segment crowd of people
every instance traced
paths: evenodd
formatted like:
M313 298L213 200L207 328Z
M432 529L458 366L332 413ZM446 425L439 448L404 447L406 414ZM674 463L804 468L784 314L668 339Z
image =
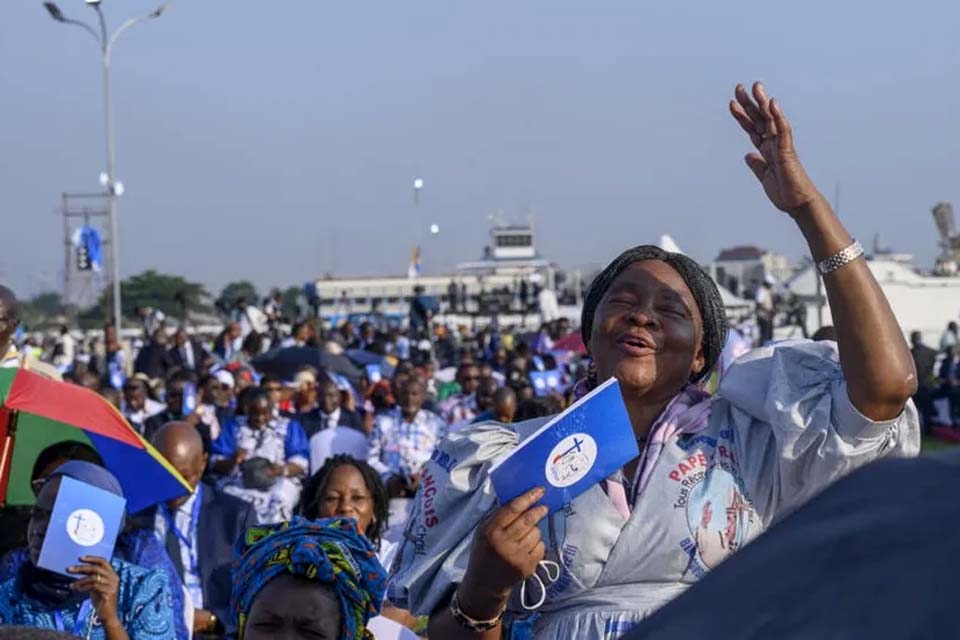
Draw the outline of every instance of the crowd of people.
M722 300L714 282L691 258L643 244L609 262L587 291L578 328L560 317L530 336L494 326L477 331L432 323L428 307L419 304L408 328L347 321L333 328L308 319L286 328L276 303L253 319L240 308L217 336L199 336L143 309L143 345L133 346L108 325L97 345L70 344L72 360L38 357L28 345L9 345L18 320L13 293L0 288L0 350L7 365L53 374L102 394L184 479L193 492L128 516L113 558L80 557L74 581L36 566L61 477L73 477L121 496L124 491L94 448L71 441L41 451L31 475L38 503L3 549L0 622L59 630L109 640L202 637L394 638L418 633L433 638L615 638L642 627L645 618L830 483L879 457L915 455L919 448L919 417L911 401L935 377L917 340L911 349L856 244L802 170L781 108L758 84L750 91L739 85L729 109L758 150L746 159L773 205L794 219L819 265L835 319L833 339L769 344L735 358L725 357L730 335ZM541 487L499 505L488 471L553 416L612 376L618 380L641 455L554 513L539 505ZM947 353L938 373L955 403L959 371L955 324L941 345ZM583 349L557 349L558 343L578 331Z

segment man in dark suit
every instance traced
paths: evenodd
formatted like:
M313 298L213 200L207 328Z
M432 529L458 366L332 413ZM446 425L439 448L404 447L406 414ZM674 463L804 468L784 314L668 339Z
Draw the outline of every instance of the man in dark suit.
M187 333L185 329L181 327L177 331L174 336L174 345L170 348L169 353L170 358L174 365L182 369L189 371L196 371L201 367L205 351L198 341L190 337Z
M149 343L141 349L134 363L134 373L145 373L151 380L160 379L165 379L175 366L168 350L167 337L166 331L162 328L158 328L154 332Z
M342 406L340 390L334 382L324 377L319 383L317 391L317 404L306 411L301 407L300 411L289 416L301 423L308 439L318 432L328 428L333 428L338 426L350 428L365 433L362 420L359 414Z
M200 482L208 461L200 434L191 424L184 422L170 422L161 427L154 437L154 445L195 490L193 494L147 510L138 515L138 519L157 532L180 575L194 605L194 636L235 637L238 631L230 611L231 579L230 572L235 541L256 521L256 516L248 503L219 491L212 485Z

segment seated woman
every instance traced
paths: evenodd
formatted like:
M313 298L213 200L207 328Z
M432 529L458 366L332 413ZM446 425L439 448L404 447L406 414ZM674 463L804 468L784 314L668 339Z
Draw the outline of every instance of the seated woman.
M839 343L790 341L741 355L727 370L713 398L699 387L718 361L726 331L725 309L714 281L690 258L647 245L628 250L610 263L591 285L583 306L581 332L594 363L587 387L617 378L641 454L554 514L538 504L543 489L537 488L500 507L487 474L490 466L517 448L545 419L507 426L494 423L477 424L444 440L423 473L418 500L390 579L390 601L430 617L429 637L490 639L522 633L527 637L595 639L617 637L683 590L770 525L842 475L881 456L914 456L920 447L917 413L908 401L917 386L913 362L901 330L861 251L804 172L794 149L790 128L779 106L756 83L752 98L738 85L731 111L759 151L745 158L773 204L797 223L823 276Z
M302 481L308 467L309 446L301 425L284 417L274 416L268 394L263 388L248 389L243 398L243 415L237 416L224 425L219 437L212 443L210 460L214 471L224 475L219 484L224 491L247 501L253 505L260 522L277 522L290 519L300 497Z
M306 482L297 513L311 520L336 517L354 518L358 532L366 537L377 551L382 566L389 567L398 547L397 543L381 539L382 533L387 529L389 506L386 490L378 474L366 461L358 460L347 455L337 455L327 459L323 466ZM408 612L384 603L381 616L372 619L369 624L376 637L394 637L403 634L402 626L412 627L416 621Z
M175 615L167 579L160 571L147 570L115 558L111 560L90 556L79 558L79 564L69 569L77 578L70 578L36 567L62 477L69 477L94 486L119 496L123 495L119 484L114 476L104 469L88 462L70 461L57 468L47 479L40 490L29 528L29 560L20 566L16 576L0 584L0 623L54 629L98 640L150 640L176 637Z
M340 518L312 522L298 516L290 522L251 528L237 544L233 575L232 601L241 640L268 640L278 637L290 638L359 640L372 639L366 623L379 611L385 588L385 574L369 541L358 533L353 520Z
M189 637L183 588L178 574L169 556L152 531L138 526L128 517L126 525L118 535L114 551L114 557L144 569L161 571L167 579L175 612L184 612L175 616L177 640L185 640ZM102 467L102 459L94 449L84 443L73 441L63 441L51 445L41 451L36 460L32 471L31 482L36 496L53 472L71 460L83 461ZM0 582L16 577L22 565L29 562L29 547L24 546L7 552L0 560Z

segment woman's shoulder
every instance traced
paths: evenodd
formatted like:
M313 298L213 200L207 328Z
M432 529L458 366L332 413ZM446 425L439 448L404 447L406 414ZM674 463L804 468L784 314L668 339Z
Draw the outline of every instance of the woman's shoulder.
M825 393L834 381L842 380L843 376L836 343L831 341L787 340L781 342L754 349L733 361L721 378L717 392L717 398L760 418L767 413L766 406L772 402L781 404L796 398L804 397L817 390Z

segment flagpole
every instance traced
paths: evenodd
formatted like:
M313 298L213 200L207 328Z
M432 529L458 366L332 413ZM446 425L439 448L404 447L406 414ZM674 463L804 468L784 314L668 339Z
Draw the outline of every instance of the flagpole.
M414 202L416 231L416 235L414 251L412 256L410 269L415 279L419 279L422 274L422 259L423 231L422 214L420 206L420 194L424 185L423 179L418 177L414 179L413 185L414 193Z

